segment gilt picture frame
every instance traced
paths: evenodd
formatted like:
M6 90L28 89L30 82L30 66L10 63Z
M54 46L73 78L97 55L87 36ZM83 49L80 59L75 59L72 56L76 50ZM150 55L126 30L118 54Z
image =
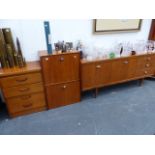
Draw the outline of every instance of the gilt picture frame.
M135 31L139 31L141 29L141 25L142 21L141 19L94 19L94 33L101 33L116 32L122 32Z

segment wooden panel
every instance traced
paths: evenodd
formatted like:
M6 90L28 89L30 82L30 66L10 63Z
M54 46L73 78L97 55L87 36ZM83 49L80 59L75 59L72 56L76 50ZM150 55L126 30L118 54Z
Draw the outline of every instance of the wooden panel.
M41 92L43 91L43 87L42 83L35 83L37 84L24 85L16 87L9 88L3 89L4 94L5 98L18 96L22 95L29 94L37 92Z
M33 61L31 62L26 62L26 66L22 68L16 67L12 68L8 68L4 69L0 68L0 77L3 77L15 75L19 75L23 74L28 73L40 72L41 69L40 64L38 61Z
M137 58L135 57L131 57L129 61L128 67L127 78L128 79L132 79L136 77L137 65Z
M154 70L152 69L145 69L141 70L137 70L137 72L136 76L139 77L145 77L150 76L154 74Z
M67 105L77 102L81 101L80 100L80 83L78 82L70 82L72 83L61 84L49 86L46 86L47 99L48 103L48 107L50 108L54 108Z
M95 80L96 76L95 74L96 72L95 63L85 63L87 64L82 64L81 69L81 86L82 90L93 89L91 88L96 88Z
M95 77L94 77L96 81L95 82L96 87L99 87L107 85L110 83L111 71L112 65L111 61L104 61L106 62L102 61L103 62L99 61L101 62L96 62L95 67L96 70Z
M23 115L25 115L37 112L43 111L47 109L44 105L43 107L39 107L32 109L21 111L20 111L16 113L9 113L10 118L11 117L15 117Z
M125 59L116 60L112 61L112 65L111 74L110 81L111 83L118 82L124 80L128 78L128 72L130 60L127 58L123 58Z
M34 108L46 106L45 102L45 98L43 92L39 92L41 93L37 93L21 96L8 99L7 100L7 106L9 110L9 112L13 114L14 113L16 113L22 111L29 110Z
M1 85L3 88L7 88L20 85L30 84L40 82L42 81L41 74L40 72L36 73L33 73L20 75L16 76L6 77L1 79Z
M73 54L59 55L55 55L44 57L41 60L43 74L45 85L51 84L55 84L67 82L79 80L79 65L80 57L79 53L71 53Z

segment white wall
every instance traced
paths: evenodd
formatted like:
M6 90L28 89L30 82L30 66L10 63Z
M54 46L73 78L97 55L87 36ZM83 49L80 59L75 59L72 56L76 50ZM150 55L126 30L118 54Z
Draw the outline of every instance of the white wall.
M151 19L145 19L144 21L143 19L141 30L136 32L120 33L111 34L97 35L92 33L93 27L93 21L91 20L50 20L52 38L52 42L56 42L59 40L71 41L75 43L77 40L81 40L85 43L90 46L97 43L99 44L103 44L103 46L107 47L111 47L116 41L120 42L125 41L129 41L133 42L137 40L147 40L151 23ZM38 55L38 51L41 50L46 49L45 35L44 34L43 20L0 20L0 28L5 27L10 27L12 30L12 32L15 39L17 35L18 36L20 41L24 56L25 56L27 61L35 60L39 59Z

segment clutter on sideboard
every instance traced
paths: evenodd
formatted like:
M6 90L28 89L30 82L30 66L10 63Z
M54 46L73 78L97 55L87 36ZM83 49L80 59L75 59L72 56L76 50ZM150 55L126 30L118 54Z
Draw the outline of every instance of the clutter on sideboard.
M146 54L155 53L155 41L150 40L146 41L142 40L136 40L138 41L134 41L133 43L128 41L120 42L116 42L111 45L110 48L105 46L105 44L104 43L100 43L94 44L96 43L91 43L83 44L82 42L82 46L83 58L90 61L96 59L110 59L122 57L129 56L144 54Z

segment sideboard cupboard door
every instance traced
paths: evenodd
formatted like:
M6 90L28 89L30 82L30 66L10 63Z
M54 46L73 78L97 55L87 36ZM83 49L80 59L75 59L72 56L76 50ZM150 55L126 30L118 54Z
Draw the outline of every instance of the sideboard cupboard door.
M96 62L95 67L96 71L95 75L95 79L96 81L95 80L96 87L99 87L108 85L110 83L111 69L112 65L111 61L99 61L101 62Z
M55 85L46 86L47 100L49 109L58 107L67 105L77 102L81 101L80 100L80 82L70 82L72 83L68 83Z
M79 65L80 57L79 53L71 53L73 54L55 55L44 57L41 60L43 74L45 85L51 84L55 84L67 82L79 80Z
M110 81L111 83L120 82L124 80L127 80L128 76L128 72L130 60L127 58L123 58L125 59L120 59L114 60L110 63L112 63L111 76Z
M131 57L129 61L130 61L128 68L128 72L127 79L132 79L136 77L137 65L137 58L136 57L132 57L132 59Z
M86 90L93 89L91 88L96 88L95 80L96 76L96 66L95 62L91 62L93 63L86 63L81 65L81 87L83 91Z

